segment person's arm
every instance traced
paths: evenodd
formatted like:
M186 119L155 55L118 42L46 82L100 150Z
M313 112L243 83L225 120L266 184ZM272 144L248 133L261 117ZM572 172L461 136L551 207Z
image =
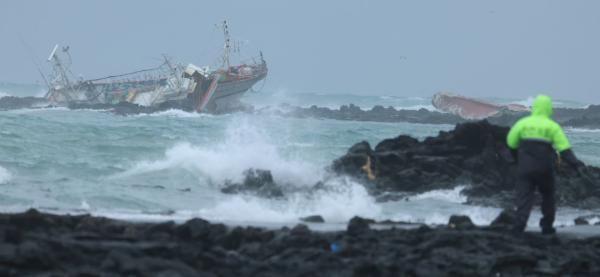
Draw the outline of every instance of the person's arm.
M561 127L556 123L553 138L552 136L552 141L554 149L560 154L560 160L567 163L575 169L579 170L581 168L585 166L581 161L577 159L571 148L571 146L568 140Z
M585 167L584 163L579 160L575 155L571 149L570 148L568 149L558 153L560 153L560 158L563 162L564 161L574 168L574 169L578 170L584 167Z

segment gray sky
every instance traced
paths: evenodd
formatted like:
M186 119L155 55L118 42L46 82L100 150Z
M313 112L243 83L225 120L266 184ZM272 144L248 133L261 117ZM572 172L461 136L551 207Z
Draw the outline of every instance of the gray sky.
M55 43L72 46L73 71L89 78L155 66L160 63L160 54L166 53L184 63L215 64L222 45L222 37L214 24L228 18L233 37L244 42L242 56L252 56L262 50L269 64L270 72L265 89L295 92L341 93L409 96L429 96L439 91L448 91L471 96L526 98L539 92L545 92L557 98L600 103L600 1L549 1L545 0L487 1L480 0L420 1L312 1L257 0L249 1L129 1L113 0L91 1L56 1L0 0L0 81L29 83L41 80L31 60L33 55L46 66L45 59ZM22 43L19 36L30 46L32 54Z

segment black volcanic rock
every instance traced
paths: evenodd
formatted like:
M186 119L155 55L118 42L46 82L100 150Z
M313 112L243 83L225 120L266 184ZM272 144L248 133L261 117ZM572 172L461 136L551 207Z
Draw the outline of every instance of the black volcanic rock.
M338 109L333 109L322 107L312 106L308 108L296 107L287 105L283 107L286 111L277 113L283 116L306 118L305 117L322 118L342 120L385 122L401 122L435 124L457 124L471 121L455 115L436 111L430 111L425 109L413 110L409 110L395 109L392 107L375 106L369 110L360 108L355 105L352 104L348 105L343 105ZM600 128L600 106L596 105L591 105L586 108L554 108L553 119L564 126L587 128ZM517 112L505 110L486 119L493 124L504 126L510 126L515 123L518 119L528 114L528 112Z
M333 161L330 167L334 173L355 177L363 182L372 194L379 195L389 192L403 192L420 193L437 189L451 189L459 185L469 185L463 192L468 198L468 202L472 203L495 206L505 206L513 202L516 171L516 162L506 146L505 139L509 128L493 125L485 121L458 124L453 131L441 131L437 137L430 137L421 142L403 135L396 138L383 140L372 150L367 142L361 142L351 147L345 155ZM581 208L600 208L600 169L592 166L586 167L586 176L583 176L566 164L557 171L557 204ZM365 168L369 162L371 167ZM373 176L369 177L369 171Z
M243 173L245 177L242 184L227 182L221 190L221 192L228 194L249 193L268 198L277 197L283 197L284 195L282 187L275 183L270 171L266 170L254 169L250 168Z
M575 226L576 225L590 225L590 222L593 220L597 220L595 221L600 222L600 215L598 214L592 214L590 215L580 216L574 219Z
M315 223L324 223L325 221L322 216L318 215L311 215L313 216L309 216L300 218L300 220L304 222Z
M361 233L368 232L370 229L370 223L374 223L374 221L354 216L350 221L347 227L347 233L351 235L360 235Z
M424 109L414 110L405 110L377 105L369 110L364 110L353 104L343 105L338 109L332 109L324 107L313 106L305 108L284 104L279 106L284 110L274 112L280 116L305 118L309 117L342 120L384 122L400 122L434 124L456 124L470 121L455 115ZM154 106L143 106L127 102L122 102L114 104L74 103L68 103L68 108L73 109L107 110L119 115L148 114L174 109L190 112L195 111L194 100L188 99L166 101ZM591 105L585 108L554 108L553 119L564 126L587 128L600 128L600 105ZM27 108L50 107L50 103L44 98L38 97L23 97L7 96L0 98L0 110L6 110ZM505 110L487 119L491 123L503 126L509 126L528 113ZM254 107L240 104L218 112L220 113L243 112L252 113L271 112L271 108L264 108L255 112Z
M285 112L278 112L283 116L305 118L303 117L323 118L341 120L368 121L383 122L404 122L419 123L442 124L454 124L466 121L457 116L449 114L429 111L425 109L415 110L397 110L392 107L385 108L382 106L375 106L369 110L363 110L359 107L350 103L349 105L343 105L338 109L333 109L322 107L312 106L308 108L285 106Z
M5 276L256 276L536 276L542 275L561 276L597 276L600 272L600 237L577 239L566 237L546 237L536 233L514 233L492 228L475 227L466 229L426 226L413 230L393 229L376 230L368 228L367 220L355 219L348 225L348 231L326 232L313 232L304 225L276 230L251 227L228 227L198 219L192 219L182 224L166 223L132 223L85 215L77 216L65 216L40 213L32 210L22 214L0 214L0 275ZM469 222L469 218L462 218L460 222ZM77 226L90 226L84 230Z
M49 105L48 101L45 98L28 96L28 97L5 96L0 98L0 110L10 110L14 109L33 108L38 106L45 107Z
M449 226L453 228L462 229L467 229L475 227L475 226L469 217L464 215L452 215L449 220L448 225Z

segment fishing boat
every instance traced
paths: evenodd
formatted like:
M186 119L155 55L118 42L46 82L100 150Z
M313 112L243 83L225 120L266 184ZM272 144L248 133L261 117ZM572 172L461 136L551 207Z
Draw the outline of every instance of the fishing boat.
M267 76L268 69L262 54L238 65L230 65L230 55L233 50L227 22L223 21L220 26L223 31L225 40L221 66L213 71L209 66L200 67L190 64L183 66L173 62L166 55L162 64L154 68L144 69L122 74L87 80L75 78L70 68L71 64L71 57L68 47L59 48L58 44L52 50L48 60L52 64L53 72L49 78L45 78L49 88L45 98L52 104L57 106L106 104L110 105L127 102L143 106L157 106L167 103L178 103L172 106L190 107L197 112L203 112L214 113L223 112L241 105L240 99L243 94Z

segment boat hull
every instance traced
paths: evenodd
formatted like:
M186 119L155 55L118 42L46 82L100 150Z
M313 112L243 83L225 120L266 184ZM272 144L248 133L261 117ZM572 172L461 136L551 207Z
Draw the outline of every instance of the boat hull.
M438 93L433 96L432 105L439 110L460 116L465 119L472 120L477 120L486 118L495 115L504 110L515 111L527 111L528 107L518 104L498 105L457 95L446 93Z

